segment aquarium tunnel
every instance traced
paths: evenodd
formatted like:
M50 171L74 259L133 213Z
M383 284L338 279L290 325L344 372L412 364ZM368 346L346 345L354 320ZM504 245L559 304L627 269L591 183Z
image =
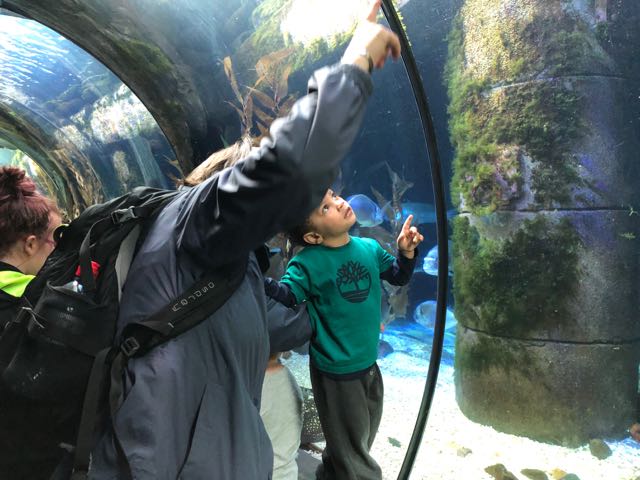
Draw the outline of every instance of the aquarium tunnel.
M373 73L374 90L361 131L343 163L335 187L359 215L352 234L373 238L392 254L403 219L410 214L425 237L411 282L402 288L383 283L378 364L384 380L384 414L371 451L387 479L527 479L636 480L640 478L640 33L640 3L636 0L384 0L380 21L398 33L404 46L402 60ZM367 0L0 0L0 164L24 168L43 191L56 199L68 220L89 206L121 195L139 184L169 189L213 152L250 133L258 137L304 93L311 72L339 60ZM295 376L305 396L305 426L298 457L300 479L312 478L325 440L316 425L305 350L288 353L283 361ZM273 238L272 272L281 274L287 261L281 238Z

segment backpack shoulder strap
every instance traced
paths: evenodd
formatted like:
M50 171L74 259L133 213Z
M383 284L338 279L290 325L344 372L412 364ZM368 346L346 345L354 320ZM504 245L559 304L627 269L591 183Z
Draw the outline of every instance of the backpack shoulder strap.
M84 479L88 471L90 455L98 424L99 406L108 386L111 419L123 401L123 392L122 375L129 358L142 356L155 347L162 344L196 326L223 305L243 281L247 267L248 259L208 276L197 282L189 289L146 320L127 325L123 331L117 346L102 351L96 356L87 387L74 458L74 479Z
M80 272L81 282L87 292L94 292L96 288L96 283L91 272L91 247L97 238L101 237L108 229L118 226L122 227L124 247L121 245L118 257L124 260L119 263L120 272L128 271L128 266L131 262L140 229L138 228L135 234L129 236L129 232L144 221L150 218L164 205L174 197L171 193L160 192L163 194L150 198L140 205L114 210L108 215L102 218L91 225L83 239L78 252L78 263L81 268ZM118 276L118 281L124 283L123 277Z
M120 350L127 358L142 356L155 347L169 340L194 327L222 305L238 287L244 278L247 266L246 260L234 266L209 275L197 282L184 293L176 298L166 306L144 321L131 323L124 328L120 338Z

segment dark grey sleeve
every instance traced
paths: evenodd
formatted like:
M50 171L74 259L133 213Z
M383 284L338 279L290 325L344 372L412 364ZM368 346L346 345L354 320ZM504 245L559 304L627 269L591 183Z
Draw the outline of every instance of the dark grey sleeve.
M295 296L288 285L266 276L264 280L265 292L267 297L271 298L288 307L292 307L297 304Z
M392 285L401 286L408 284L412 276L418 256L418 250L415 249L414 257L411 259L405 258L399 251L392 265L385 271L380 274L380 278L386 281Z
M177 248L212 267L234 261L274 235L302 221L320 200L335 177L340 162L348 151L358 132L364 113L366 101L373 89L369 75L353 65L334 65L317 71L309 81L309 93L297 101L287 117L275 120L270 129L270 138L263 139L261 146L245 159L189 191L184 197L177 223Z
M310 339L312 333L310 319L306 307L304 303L293 308L289 308L271 298L267 298L267 317L270 342L270 354L291 350L304 344Z

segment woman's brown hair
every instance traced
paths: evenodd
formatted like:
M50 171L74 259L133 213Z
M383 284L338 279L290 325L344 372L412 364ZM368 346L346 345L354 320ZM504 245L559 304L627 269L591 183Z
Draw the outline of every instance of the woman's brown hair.
M180 184L187 186L196 186L222 170L233 165L238 161L248 156L253 146L253 137L246 135L233 144L212 154L192 171Z
M0 255L4 255L18 240L30 235L41 236L46 233L49 227L51 213L59 213L56 203L38 191L36 186L32 179L27 176L25 171L16 167L5 166L0 168Z

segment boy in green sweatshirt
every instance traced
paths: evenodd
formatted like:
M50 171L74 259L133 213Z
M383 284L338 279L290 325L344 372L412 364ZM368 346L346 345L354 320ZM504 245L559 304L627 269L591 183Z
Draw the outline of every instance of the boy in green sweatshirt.
M280 283L268 279L265 284L267 295L289 306L307 301L313 332L310 347L310 371L314 397L326 441L322 464L316 472L316 479L382 479L381 469L369 453L381 420L383 401L383 382L376 361L380 328L381 278L396 286L409 283L416 261L416 248L424 239L416 227L411 225L412 215L407 218L397 239L398 253L396 259L388 253L373 239L350 236L349 231L357 218L347 202L329 189L320 206L314 210L305 223L289 232L290 240L306 247L291 260Z

